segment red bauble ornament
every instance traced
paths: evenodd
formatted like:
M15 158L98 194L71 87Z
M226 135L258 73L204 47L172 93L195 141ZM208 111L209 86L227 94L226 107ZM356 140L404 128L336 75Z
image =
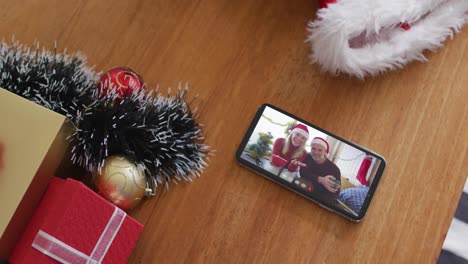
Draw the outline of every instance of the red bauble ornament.
M116 90L116 94L119 98L126 97L130 95L134 92L147 89L141 76L131 69L126 67L117 67L110 70L101 76L99 86L99 95L103 96L107 95L110 90Z

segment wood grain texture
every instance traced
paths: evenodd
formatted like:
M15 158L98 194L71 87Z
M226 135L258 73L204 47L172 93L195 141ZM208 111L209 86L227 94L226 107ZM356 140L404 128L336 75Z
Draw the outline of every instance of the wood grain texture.
M27 45L37 40L50 49L56 40L60 49L67 48L68 52L82 51L99 72L123 64L139 72L150 85L159 84L162 91L188 81L191 96L199 95L200 121L205 125L206 143L217 151L205 173L190 184L172 185L169 191L160 191L157 197L147 202L131 214L145 225L144 231L130 259L130 263L434 263L437 258L468 172L468 63L468 32L466 28L434 53L427 53L428 63L413 63L401 70L361 81L346 77L334 77L321 73L317 65L309 65L305 26L314 16L317 6L313 0L286 1L244 0L102 1L2 0L0 12L0 32L6 40L14 37ZM341 136L375 151L386 158L388 165L368 214L362 223L355 224L329 212L238 165L235 160L234 153L258 106L265 102L273 104Z

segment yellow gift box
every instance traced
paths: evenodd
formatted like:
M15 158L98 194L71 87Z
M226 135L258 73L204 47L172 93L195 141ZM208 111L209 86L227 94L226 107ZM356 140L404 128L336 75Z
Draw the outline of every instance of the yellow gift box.
M68 146L67 138L72 132L71 122L64 116L54 112L14 94L0 87L0 214L0 259L8 257L27 224L39 202L49 182L64 159Z

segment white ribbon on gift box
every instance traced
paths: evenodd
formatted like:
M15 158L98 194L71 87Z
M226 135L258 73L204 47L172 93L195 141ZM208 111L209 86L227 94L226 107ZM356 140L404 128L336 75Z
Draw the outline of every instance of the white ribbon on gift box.
M126 213L116 207L113 214L107 224L92 252L89 256L71 247L63 242L41 230L40 229L34 240L32 246L36 249L54 259L62 263L82 263L91 264L102 263L103 260L108 250L120 228L126 216Z

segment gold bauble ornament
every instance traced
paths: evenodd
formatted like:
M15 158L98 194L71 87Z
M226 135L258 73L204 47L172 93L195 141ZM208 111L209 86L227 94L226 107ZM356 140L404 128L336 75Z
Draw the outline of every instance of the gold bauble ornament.
M110 156L105 159L101 172L95 175L95 184L99 194L119 207L124 210L128 210L134 208L143 198L145 194L147 181L144 172L132 161L124 156L114 155L115 156Z

